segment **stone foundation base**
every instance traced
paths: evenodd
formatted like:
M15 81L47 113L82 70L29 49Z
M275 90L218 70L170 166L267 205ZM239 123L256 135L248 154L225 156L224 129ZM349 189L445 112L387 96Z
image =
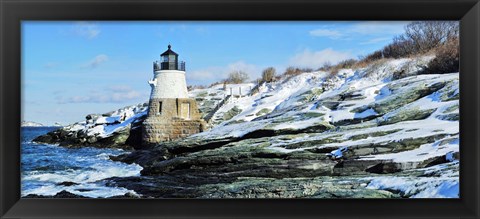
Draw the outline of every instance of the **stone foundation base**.
M147 118L143 123L143 128L142 132L144 144L155 144L166 141L171 141L176 139L183 138L204 131L206 127L205 121L201 120L187 120L180 118L173 118L170 120L159 119L153 118Z

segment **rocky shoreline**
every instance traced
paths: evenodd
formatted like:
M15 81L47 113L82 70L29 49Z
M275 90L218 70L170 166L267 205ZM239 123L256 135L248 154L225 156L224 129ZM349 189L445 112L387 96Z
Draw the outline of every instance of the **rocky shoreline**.
M140 164L143 168L141 177L111 178L106 180L107 185L123 187L135 191L143 197L156 198L311 198L402 198L411 196L402 195L400 191L395 192L390 190L374 189L367 188L372 176L392 177L406 175L410 177L425 175L419 168L428 167L449 162L444 155L417 163L415 169L402 169L402 166L409 166L405 163L397 163L387 160L362 161L353 158L336 160L329 158L323 150L312 150L286 154L269 151L264 144L272 137L254 139L234 140L228 143L226 139L209 142L208 145L223 145L214 149L196 142L189 141L173 142L165 144L152 150L143 150L111 158L112 160ZM196 152L186 152L177 148L178 145L185 145L188 149ZM275 138L288 137L280 135ZM454 156L458 158L458 152Z
M89 130L61 129L35 140L40 142L57 143L62 146L73 147L86 145L98 147L116 147L133 146L134 151L109 159L115 161L139 164L143 169L139 177L115 177L102 180L108 186L121 187L135 191L141 198L397 198L458 197L459 147L458 73L438 75L415 75L410 68L414 64L407 62L408 71L397 66L399 61L391 61L396 65L382 68L376 66L359 71L346 71L338 77L327 79L324 73L306 73L260 88L256 95L226 103L215 118L226 118L210 130L179 140L163 143L147 148L135 147L138 132L143 117L140 110L120 129L109 135L99 131L92 142L83 136ZM394 80L391 75L400 70L408 72L411 76ZM276 95L287 92L291 93L279 102ZM278 102L272 110L268 108L274 101ZM311 91L322 86L330 89ZM234 115L230 115L232 110L241 108Z
M142 147L141 140L141 126L146 116L146 104L138 104L138 105L128 107L104 114L93 114L87 115L85 121L75 123L58 129L36 138L32 141L39 143L55 144L60 146L72 148L85 147L85 146L101 148L118 148L127 150L131 150ZM104 133L106 129L112 130L108 133Z
M74 194L65 190L63 190L54 195L38 195L32 194L22 197L23 198L90 198L88 197L83 196L75 194ZM126 194L118 196L104 197L107 198L123 198L121 199L128 198L141 198L137 195L132 193L126 193Z

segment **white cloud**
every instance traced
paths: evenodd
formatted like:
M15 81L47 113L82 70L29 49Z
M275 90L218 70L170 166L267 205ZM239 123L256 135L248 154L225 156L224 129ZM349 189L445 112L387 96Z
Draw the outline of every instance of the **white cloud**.
M110 97L109 102L122 102L136 99L140 97L140 92L133 90L128 90L130 91L116 92L115 92L111 94L111 99Z
M109 90L116 92L121 92L128 91L132 90L130 86L126 85L115 85L108 87L108 91Z
M191 71L186 73L187 75L186 74L187 79L191 80L200 81L210 81L214 80L221 79L221 77L224 72L224 70L220 67L209 67L209 68Z
M337 39L343 36L339 31L327 29L317 29L315 30L309 31L310 35L320 37L328 37L332 39Z
M323 37L327 37L331 39L341 39L343 40L348 39L352 39L352 36L358 35L369 36L377 36L394 35L398 35L404 33L404 26L410 22L394 21L366 21L364 22L359 22L354 24L342 26L328 25L330 26L323 26L317 29L309 31L310 36Z
M85 68L95 68L99 66L101 64L107 61L108 61L108 56L103 54L100 54L93 58L92 60L82 66Z
M86 95L79 95L68 97L56 96L57 103L63 104L74 103L120 103L127 102L133 100L140 100L142 96L141 93L129 87L129 86L120 85L118 86L114 86L106 88L100 91L92 91Z
M353 25L350 30L353 33L355 33L367 35L384 34L400 34L404 32L404 26L410 22L387 21L367 21L365 22L361 22Z
M332 64L338 63L340 61L354 57L350 52L346 51L338 51L329 48L319 51L311 51L307 49L301 52L296 54L290 59L289 64L293 66L304 67L317 68L322 66L325 62L329 62Z
M71 32L73 34L77 36L83 37L89 39L93 39L97 37L100 33L101 31L97 25L87 22L78 22L72 27Z

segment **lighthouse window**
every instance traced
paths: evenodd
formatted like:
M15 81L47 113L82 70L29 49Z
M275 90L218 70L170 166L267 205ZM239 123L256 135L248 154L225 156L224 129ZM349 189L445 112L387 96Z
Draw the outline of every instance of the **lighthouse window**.
M161 114L162 112L162 103L160 100L158 110L158 114Z

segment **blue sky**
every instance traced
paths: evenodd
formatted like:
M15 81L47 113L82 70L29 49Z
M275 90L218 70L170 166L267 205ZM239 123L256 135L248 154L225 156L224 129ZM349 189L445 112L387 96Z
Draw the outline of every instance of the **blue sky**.
M83 120L85 115L91 113L104 113L128 105L148 101L150 88L146 82L153 76L152 62L160 59L159 55L166 50L168 43L180 55L178 59L186 61L187 85L207 85L225 78L228 73L234 70L241 70L247 72L252 80L259 77L263 69L272 65L279 73L289 66L317 68L327 61L333 63L349 58L356 58L381 48L390 42L394 36L401 34L407 22L221 22L53 22L23 21L22 26L22 108L23 120L40 122L47 125L56 122L67 124Z

